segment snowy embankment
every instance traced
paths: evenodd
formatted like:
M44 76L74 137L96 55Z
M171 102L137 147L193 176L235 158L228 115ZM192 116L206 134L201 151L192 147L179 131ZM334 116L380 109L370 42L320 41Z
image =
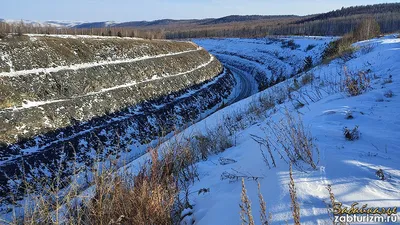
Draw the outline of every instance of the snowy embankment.
M270 84L293 76L300 72L304 69L306 57L311 57L311 63L316 64L320 62L321 55L327 44L337 38L331 37L289 37L284 38L242 39L235 38L219 39L195 39L194 42L203 47L213 54L226 66L233 67L241 70L251 75L248 79L254 85L258 86L260 90L264 89ZM257 88L253 93L257 93Z
M234 146L217 155L211 156L206 160L198 163L199 181L192 186L190 198L193 206L192 215L187 217L185 221L195 220L195 224L240 224L240 211L241 181L227 179L223 174L232 174L238 177L260 177L261 190L267 205L267 212L272 214L272 224L293 223L290 205L288 164L280 158L277 152L273 152L276 162L276 167L268 168L261 153L259 144L252 139L252 134L265 138L273 136L267 126L284 118L284 111L288 110L294 116L301 115L304 126L311 131L320 152L317 170L313 170L304 165L304 171L294 168L294 178L301 210L301 224L331 224L327 211L330 200L326 187L330 183L337 200L348 206L356 202L369 207L396 207L400 205L400 88L400 40L395 34L387 37L361 42L354 45L359 49L346 61L339 59L335 60L326 65L319 65L301 76L286 81L255 95L223 109L184 131L173 140L183 140L188 136L205 133L221 125L226 126L227 119L239 114L243 115L245 129L234 134ZM286 90L299 80L313 74L313 80L295 91L289 92L282 104L276 103L275 107L257 117L248 109L260 103L259 99L266 96L278 97L278 90ZM370 78L370 86L364 94L351 97L343 90L343 82L348 74L364 74ZM246 185L256 224L260 224L256 181L248 178ZM352 141L346 140L343 131L344 127L353 128L359 126L360 139ZM149 158L147 154L127 166L135 171ZM376 173L379 169L383 170L385 180L378 179ZM160 149L167 148L172 141L163 144ZM198 194L200 189L209 191Z
M199 120L217 110L224 99L232 98L231 94L235 83L233 75L221 65L219 61L205 50L191 42L176 42L172 41L112 38L94 38L75 36L50 36L30 35L14 39L0 39L0 187L1 203L10 199L8 193L13 192L17 198L22 197L21 189L16 188L11 184L20 182L19 174L29 177L51 178L52 174L47 171L57 171L58 160L70 165L62 171L62 179L90 167L96 160L104 160L110 153L131 160L143 153L147 146L152 145L164 135Z

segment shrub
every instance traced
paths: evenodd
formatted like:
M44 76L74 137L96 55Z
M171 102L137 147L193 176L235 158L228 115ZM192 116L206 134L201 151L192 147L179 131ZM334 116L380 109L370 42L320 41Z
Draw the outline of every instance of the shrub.
M314 74L310 73L308 73L304 75L301 78L301 84L304 86L308 84L312 83L312 82L314 79Z
M346 92L351 96L356 96L366 92L370 87L370 80L365 72L361 71L356 74L348 73L346 69L345 71L345 75L344 86Z
M354 42L370 39L379 36L380 32L380 28L378 24L374 18L370 18L363 21L354 31L349 33L345 35L340 39L337 40L330 43L324 51L322 55L323 62L328 62L333 59L340 57L346 60L348 60L351 56L355 49L355 48L351 46Z
M292 165L290 163L289 176L290 180L289 187L289 191L291 199L291 205L292 215L294 222L295 225L300 225L300 206L297 199L296 189L294 180L293 175L292 169Z
M352 129L350 129L346 127L344 127L343 132L344 135L347 140L352 141L356 140L360 138L360 133L358 127L359 126L356 126Z
M347 111L346 114L345 118L349 120L354 119L354 117L352 113L352 111Z
M381 169L380 169L376 171L376 175L380 180L384 181L386 178L384 174L384 171Z
M304 60L304 64L303 71L306 71L312 68L313 64L313 60L311 56L307 56Z
M323 63L327 63L332 60L339 57L345 60L348 60L352 55L352 54L355 50L356 49L350 45L355 42L353 38L352 34L348 34L337 40L329 43L327 47L324 51L322 55Z
M163 160L159 159L157 150L150 150L151 160L147 161L142 167L137 175L133 176L128 174L116 177L111 174L106 176L100 176L96 178L96 187L95 196L86 207L88 211L88 222L91 224L108 224L117 222L129 224L172 224L173 219L171 214L178 191L175 179L172 175L171 159L167 158Z
M297 44L293 41L295 40L283 40L282 43L282 48L291 48L289 49L294 50L300 47L301 46Z
M254 218L252 214L251 203L247 195L247 190L245 185L244 178L242 178L242 184L241 201L240 206L239 204L241 210L240 213L241 220L243 225L254 225ZM271 222L272 218L272 214L269 214L269 216L267 216L267 212L266 203L261 192L261 186L259 182L257 182L258 188L258 196L260 207L260 218L261 224L265 225L269 225Z
M384 95L386 98L392 98L394 94L393 93L391 90L389 90L385 92Z
M259 98L259 102L261 107L264 111L268 110L274 107L275 107L275 102L273 98L268 94L261 94Z
M389 78L385 78L383 82L383 84L388 84L393 82L392 75L390 75Z
M317 46L315 45L311 44L307 46L306 51L309 51L315 48Z
M229 135L229 131L225 130L227 129L221 125L219 125L216 129L212 130L208 130L206 135L200 135L194 136L194 138L191 142L193 150L195 155L200 155L201 159L205 160L207 159L209 154L223 152L224 150L229 148L233 146L232 136L231 138Z

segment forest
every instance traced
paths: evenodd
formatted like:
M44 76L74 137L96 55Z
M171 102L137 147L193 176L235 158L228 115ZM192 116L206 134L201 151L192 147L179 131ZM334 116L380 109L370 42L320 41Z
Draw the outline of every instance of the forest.
M4 22L0 22L0 38L9 32L18 35L25 33L55 34L90 35L106 36L137 37L151 39L178 39L199 38L222 37L261 37L275 35L300 35L323 36L341 36L353 30L363 21L367 19L375 19L379 25L382 33L391 33L400 31L400 3L387 3L385 4L380 4L342 8L331 12L305 16L286 15L276 16L240 16L236 15L215 19L189 20L169 20L169 19L153 21L126 22L107 26L105 22L100 22L83 24L70 28L65 28L46 26L39 26L27 25L22 22L15 24L7 24Z

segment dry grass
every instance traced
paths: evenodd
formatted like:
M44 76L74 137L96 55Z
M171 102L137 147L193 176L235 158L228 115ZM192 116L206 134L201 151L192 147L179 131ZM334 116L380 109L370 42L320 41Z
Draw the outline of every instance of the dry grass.
M289 187L289 191L291 199L291 205L292 215L294 222L295 225L300 225L300 206L297 199L296 189L294 180L293 175L292 168L292 164L290 164L289 173L290 180Z
M266 203L261 192L261 186L259 182L258 183L258 195L260 207L260 214L261 224L264 225L269 225L272 219L272 214L270 213L268 217L266 211L267 213Z
M240 214L242 225L254 225L254 219L252 214L251 203L247 195L247 191L245 185L244 178L242 178L242 186L241 199L240 210L241 208Z
M266 146L270 154L272 161L275 161L271 153L271 149L272 149L279 154L280 158L284 159L289 164L294 163L299 169L303 169L299 161L302 161L309 165L315 170L319 161L319 151L310 132L303 124L300 116L294 116L290 114L288 110L285 110L284 117L278 122L269 121L266 132L267 139L258 138L259 143L261 143Z
M334 215L334 208L337 203L335 196L332 190L332 186L330 185L329 185L325 188L328 190L329 196L330 201L328 209L328 213L332 221L333 225L344 225L348 223L339 222L335 222Z
M206 160L210 154L217 154L233 146L233 141L230 132L233 132L237 128L231 127L226 127L221 124L214 129L206 131L208 132L204 135L201 134L194 136L193 140L191 140L191 147L195 153L193 154L200 156L201 160Z
M361 71L355 74L351 73L348 72L346 68L345 67L345 71L344 90L351 96L356 96L364 93L371 87L370 84L370 79L365 72Z
M85 207L87 211L86 215L91 224L113 224L117 223L130 224L173 224L172 212L178 191L179 190L176 184L176 179L172 173L173 169L171 166L171 158L167 157L160 161L157 150L151 150L150 153L152 159L146 162L135 177L128 173L122 176L114 176L111 174L104 176L100 176L96 178L96 189L94 197Z
M40 193L32 193L25 199L26 205L20 212L15 211L14 219L6 223L11 224L35 225L40 224L135 224L141 225L154 224L174 224L179 223L181 211L190 205L187 199L179 199L180 191L188 193L188 187L197 177L197 170L195 166L196 158L188 144L173 146L160 155L158 149L149 150L150 158L139 169L138 173L132 173L127 170L119 171L115 163L110 162L110 166L102 166L92 169L93 178L91 184L92 190L85 196L81 194L77 180L70 182L68 188L60 188L67 185L61 183L59 176L54 183L42 186L48 188L42 189Z
M308 73L306 74L301 77L301 84L304 86L313 82L314 80L314 74L310 73Z

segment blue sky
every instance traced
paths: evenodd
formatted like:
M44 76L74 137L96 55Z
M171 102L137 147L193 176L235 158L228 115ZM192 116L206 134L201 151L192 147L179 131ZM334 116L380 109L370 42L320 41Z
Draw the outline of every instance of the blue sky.
M264 15L291 14L304 15L330 11L346 6L372 4L388 2L400 2L400 1L358 0L246 0L143 0L139 1L135 0L2 0L0 11L0 18L7 19L18 19L37 20L41 21L48 20L96 21L122 21L145 20L151 20L167 18L176 19L201 18L220 17L228 15L249 15L253 14Z

